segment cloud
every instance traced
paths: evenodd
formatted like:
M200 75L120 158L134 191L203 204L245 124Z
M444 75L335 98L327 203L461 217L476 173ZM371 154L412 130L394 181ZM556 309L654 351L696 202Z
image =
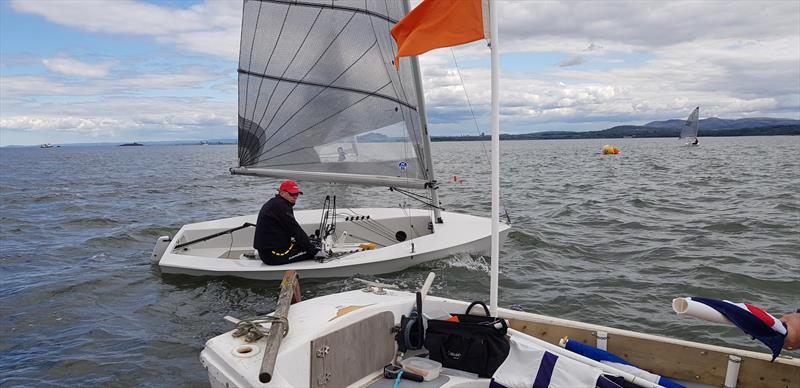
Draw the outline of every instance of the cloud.
M72 104L65 109L57 104L45 104L41 107L49 113L45 115L17 115L0 117L0 127L3 131L16 132L64 132L78 135L96 137L124 137L133 132L144 134L150 139L201 138L206 134L213 138L232 137L236 134L236 102L220 102L199 98L188 99L120 97L108 100L77 103Z
M98 64L89 64L71 58L63 57L44 59L42 62L46 68L54 72L68 76L72 76L92 78L105 77L108 73L110 69L114 64L113 62L109 62Z
M186 9L178 9L137 1L125 0L103 1L69 0L12 0L11 5L15 11L39 15L56 24L96 33L150 36L161 42L173 44L188 51L214 55L229 59L236 59L238 55L238 46L241 21L241 3L230 1L211 1L194 5Z
M530 2L501 2L500 46L501 50L501 112L505 132L581 127L571 123L597 123L597 127L584 129L603 129L602 124L640 124L657 119L684 117L696 105L704 105L704 115L731 118L756 116L800 118L800 2L777 2L768 7L756 2L697 2L686 8L685 3L621 2L565 2L537 1L534 8ZM459 104L465 104L464 91L457 77L449 49L433 51L422 57L426 98L433 112L449 119L461 117ZM463 63L487 63L489 54L482 41L455 49L473 107L483 126L487 121L490 100L488 66L464 67ZM567 55L565 60L547 65L542 63L554 54ZM508 66L510 54L516 55ZM552 123L553 128L541 127Z
M12 103L18 99L30 100L32 98L52 96L71 96L75 97L96 96L104 96L112 94L144 94L155 91L164 90L176 92L188 89L197 88L204 83L217 81L225 75L199 68L191 68L179 73L132 74L130 77L111 79L95 79L78 83L55 77L37 76L7 76L0 77L0 82L4 85L0 90L0 97L4 103Z
M684 118L695 105L702 105L704 116L738 117L757 116L800 118L800 1L744 2L594 2L542 1L500 1L500 45L503 61L501 75L501 114L504 133L565 129L602 129L610 125L635 124L670 118ZM72 131L89 136L123 136L133 130L158 138L201 137L203 133L235 135L236 101L235 72L242 7L239 2L210 1L185 8L127 0L107 2L84 1L16 0L10 3L15 11L39 15L53 23L93 33L150 37L155 49L172 55L177 49L202 55L184 57L181 65L165 58L171 69L122 61L92 60L69 51L55 58L33 60L22 53L3 53L3 67L22 61L43 64L51 73L2 73L0 94L4 112L0 124L4 131ZM459 76L450 49L436 49L421 57L424 88L432 134L473 133L473 111L482 131L488 131L490 93L487 42L479 41L453 49L461 66ZM471 106L470 110L461 81L463 76ZM82 83L68 77L87 78Z
M653 48L667 46L699 39L739 38L744 39L772 38L796 34L798 30L797 18L800 13L800 3L795 1L774 1L767 4L756 1L742 1L726 2L710 1L686 3L682 2L618 1L552 1L542 0L534 3L524 1L500 3L500 33L504 42L531 41L544 37L579 38L605 46L602 42L616 42L641 48Z
M113 128L121 128L121 124L118 120L107 118L65 117L29 116L0 117L0 128L12 131L25 131L29 132L46 131L53 131L72 132L97 136L113 134Z
M558 66L561 67L566 67L579 65L585 63L585 61L584 57L580 55L576 55L568 59L559 62Z

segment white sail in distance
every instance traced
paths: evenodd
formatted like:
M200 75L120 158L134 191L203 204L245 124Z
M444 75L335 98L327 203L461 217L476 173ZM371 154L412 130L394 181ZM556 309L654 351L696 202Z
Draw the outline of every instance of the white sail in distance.
M684 139L688 138L695 139L697 138L698 131L699 115L699 105L692 112L687 119L684 125L680 134L680 139Z
M334 2L317 0L294 1L278 0L246 0L244 4L239 66L239 168L232 170L237 173L337 182L413 187L424 187L432 178L432 172L428 171L424 144L427 134L421 127L417 105L419 100L411 65L403 65L398 71L393 64L396 47L390 33L391 27L405 15L401 2L352 0Z

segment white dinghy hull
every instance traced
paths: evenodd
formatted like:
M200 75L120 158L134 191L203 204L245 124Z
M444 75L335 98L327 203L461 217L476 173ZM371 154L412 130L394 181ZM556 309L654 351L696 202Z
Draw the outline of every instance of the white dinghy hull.
M385 289L382 294L357 290L311 299L292 305L287 316L289 332L281 341L271 381L265 385L258 380L266 342L264 338L252 343L232 336L232 331L210 339L200 356L212 387L322 387L369 386L383 380L381 367L394 358L394 335L384 327L388 324L399 325L402 315L407 315L414 305L414 293ZM592 345L602 338L609 351L622 355L629 361L651 371L685 382L690 381L701 386L723 386L731 358L742 364L736 375L727 377L742 386L792 386L800 380L800 359L782 356L772 363L769 355L750 351L708 345L500 308L497 315L509 321L509 333L514 340L546 347L552 352L559 351L556 345L563 336ZM428 296L423 304L424 315L440 319L450 313L464 311L469 303L451 299ZM462 376L443 372L446 378L441 387L489 386L489 379ZM638 381L643 386L656 386L646 381ZM613 368L606 371L614 374Z
M162 273L181 274L197 276L228 276L264 280L280 280L286 270L295 270L301 278L349 277L358 274L372 275L396 272L419 264L460 254L488 254L490 247L491 219L450 212L442 212L443 224L434 224L434 234L429 231L430 213L426 210L391 208L362 208L341 210L337 214L337 238L346 230L348 243L377 243L377 248L342 255L323 263L307 261L284 265L270 266L251 256L254 227L246 227L221 236L184 247L177 247L187 242L227 230L239 227L246 223L255 224L257 215L242 216L185 225L172 239L162 237L157 241L152 260L158 263ZM294 213L298 223L311 235L318 226L322 210L299 210ZM502 224L501 235L504 240L510 226ZM407 236L404 241L397 241L398 233Z

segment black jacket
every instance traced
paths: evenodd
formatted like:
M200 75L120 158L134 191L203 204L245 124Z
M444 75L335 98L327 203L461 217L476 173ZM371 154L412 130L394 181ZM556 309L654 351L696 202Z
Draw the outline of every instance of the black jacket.
M253 248L260 250L272 250L280 252L287 251L292 243L291 238L293 237L295 241L293 246L299 251L317 250L310 242L309 238L294 218L293 209L293 204L278 195L276 195L262 206L258 215L254 239Z

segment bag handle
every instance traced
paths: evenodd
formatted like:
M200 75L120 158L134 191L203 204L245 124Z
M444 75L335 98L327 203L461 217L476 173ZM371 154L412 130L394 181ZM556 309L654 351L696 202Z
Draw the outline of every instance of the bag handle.
M487 317L490 317L490 313L488 307L483 302L479 301L475 301L470 304L466 310L465 314L469 316L471 310L474 306L478 305L482 306L484 310Z

